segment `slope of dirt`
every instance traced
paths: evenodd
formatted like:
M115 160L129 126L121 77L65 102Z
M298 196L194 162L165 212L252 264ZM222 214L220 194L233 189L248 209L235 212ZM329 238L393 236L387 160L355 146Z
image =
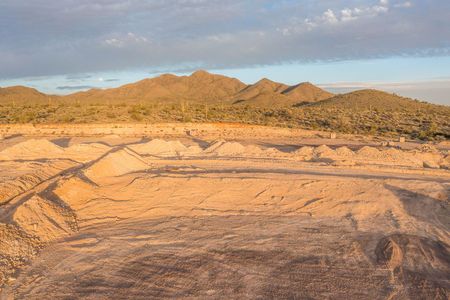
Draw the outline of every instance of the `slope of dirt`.
M79 167L79 164L71 160L67 160L49 160L41 162L37 161L23 162L0 162L0 205L8 202L13 198L23 193L36 186L44 181L56 176L72 168Z
M142 157L126 148L124 148L108 154L100 159L90 166L84 171L84 175L90 179L94 181L98 180L105 177L113 177L118 176L132 172L144 170L148 168L148 164L144 161Z
M235 142L227 142L223 140L220 140L213 143L207 148L206 148L203 152L207 154L212 154L221 156L225 156L243 154L245 153L245 147L239 143Z
M110 147L100 143L80 144L73 145L67 148L63 148L45 139L30 139L23 142L19 143L0 151L0 161L9 161L22 160L35 161L53 159L62 159L73 160L79 162L84 162L89 161L105 153L110 150Z
M64 152L62 148L54 144L47 140L43 139L31 139L15 145L4 150L0 152L0 160L8 160L31 159L42 159L49 158L62 157Z
M32 236L38 238L43 242L47 242L55 240L62 236L75 232L77 229L77 225L75 216L71 210L59 204L35 195L18 207L14 212L11 217L13 221L21 231L25 232L28 236Z

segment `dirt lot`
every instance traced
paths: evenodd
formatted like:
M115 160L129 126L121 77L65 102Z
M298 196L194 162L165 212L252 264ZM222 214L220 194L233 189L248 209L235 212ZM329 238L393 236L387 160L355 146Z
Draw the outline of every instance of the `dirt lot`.
M0 129L7 139L0 141L0 299L105 299L194 298L363 299L448 299L450 290L450 215L449 210L450 180L448 144L427 145L411 142L385 144L383 140L369 137L339 136L335 139L327 138L328 133L233 125L196 125L135 126L98 126L90 131L88 127L13 127Z

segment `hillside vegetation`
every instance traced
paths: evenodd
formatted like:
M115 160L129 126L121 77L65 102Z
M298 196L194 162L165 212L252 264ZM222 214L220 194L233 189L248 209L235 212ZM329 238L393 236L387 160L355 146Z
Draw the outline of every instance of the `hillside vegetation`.
M237 122L251 124L334 131L348 133L394 136L403 135L410 138L426 140L450 139L450 107L422 102L375 90L363 90L341 95L334 96L308 83L299 84L291 87L265 79L248 86L236 79L200 71L188 76L164 75L113 89L95 90L64 96L49 96L32 89L22 87L6 88L0 89L0 124L27 123L92 123L125 122Z

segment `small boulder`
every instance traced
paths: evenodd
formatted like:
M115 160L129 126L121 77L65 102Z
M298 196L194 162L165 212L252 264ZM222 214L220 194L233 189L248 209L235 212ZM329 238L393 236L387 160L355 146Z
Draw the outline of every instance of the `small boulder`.
M423 162L423 167L426 168L435 169L439 169L440 167L438 163L437 165L437 163L433 161L428 160Z

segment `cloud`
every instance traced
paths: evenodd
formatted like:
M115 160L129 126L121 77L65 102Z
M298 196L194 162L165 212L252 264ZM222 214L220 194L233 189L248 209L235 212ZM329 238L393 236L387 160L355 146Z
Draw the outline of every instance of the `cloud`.
M10 78L79 73L86 73L137 68L175 70L189 67L213 69L228 68L238 68L294 62L332 61L405 55L450 55L450 26L444 26L450 18L450 2L446 0L423 1L385 0L347 0L339 1L285 0L281 1L261 0L89 0L33 0L27 1L1 0L0 8L0 78Z

